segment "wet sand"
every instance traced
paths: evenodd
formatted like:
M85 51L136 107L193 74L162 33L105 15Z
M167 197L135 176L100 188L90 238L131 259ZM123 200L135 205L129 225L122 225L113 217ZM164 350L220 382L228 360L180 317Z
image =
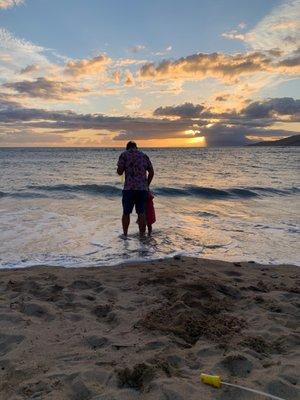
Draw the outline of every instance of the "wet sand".
M180 257L173 259L145 263L96 268L67 269L44 266L27 269L0 270L0 400L28 399L115 400L131 399L166 400L204 399L225 400L261 399L261 397L233 388L214 389L199 382L199 372L220 374L223 380L265 391L288 400L300 398L299 373L300 367L299 336L299 266L265 266L252 263L235 263Z

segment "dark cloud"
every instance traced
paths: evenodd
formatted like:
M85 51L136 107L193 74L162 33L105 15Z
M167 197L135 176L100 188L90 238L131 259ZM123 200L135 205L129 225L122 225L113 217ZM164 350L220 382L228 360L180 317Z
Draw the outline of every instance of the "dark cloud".
M215 97L215 101L223 102L227 100L229 96L230 95L222 95L224 96L219 96Z
M39 71L40 69L39 65L35 64L31 64L26 67L22 69L21 68L20 74L26 74Z
M189 135L189 136L185 133L181 131L164 131L150 128L146 131L142 131L130 130L122 131L114 137L114 140L140 140L163 139L171 139L184 138L193 137L193 135Z
M20 107L20 104L13 99L7 94L0 93L0 111L3 110L8 110L14 108Z
M254 142L247 137L251 136L256 137L272 137L277 136L279 137L290 136L294 134L298 134L299 132L288 131L284 130L272 129L268 129L257 127L251 127L239 125L228 125L221 123L216 123L211 126L202 128L197 136L205 136L207 145L210 147L237 146L241 146Z
M64 136L60 132L60 134L55 133L50 133L42 134L26 130L27 129L17 130L8 131L3 134L0 134L0 146L3 142L6 146L9 145L13 146L16 145L20 146L33 145L47 145L53 143L53 142L58 143L62 143L67 142Z
M44 77L40 77L35 80L31 81L27 80L7 83L2 85L5 89L6 88L10 89L27 97L37 98L41 98L49 100L75 100L78 96L85 93L89 93L89 90L83 88L79 88L74 86L70 83L50 80Z
M15 124L26 123L26 127L36 128L61 129L66 129L76 131L84 129L105 130L112 132L122 132L126 131L137 132L144 132L145 136L150 135L156 135L160 134L161 136L175 134L189 129L193 126L193 121L187 120L174 121L166 119L143 118L124 116L112 117L99 114L78 114L71 111L51 111L40 109L34 109L18 107L0 107L0 121L3 123Z
M199 117L201 116L201 112L206 108L202 105L198 104L195 105L191 103L186 102L185 104L174 106L160 107L155 110L153 114L156 116L177 116L183 118L192 118Z
M174 138L186 138L196 136L205 136L208 146L222 146L243 145L249 143L249 137L267 137L274 136L283 137L298 133L296 132L270 128L277 122L282 120L282 116L296 117L299 112L299 101L290 98L272 99L259 102L253 102L240 112L232 111L219 114L206 109L201 105L186 103L181 105L166 107L159 107L153 114L161 116L176 116L180 118L147 118L123 116L108 116L100 114L80 114L70 111L51 111L42 109L26 108L15 102L5 99L5 95L0 94L0 132L3 142L3 133L12 132L9 141L16 142L19 134L23 130L27 132L27 137L30 138L30 132L35 133L37 128L47 130L46 135L57 134L62 141L63 133L75 132L81 130L92 130L100 134L114 133L114 140L124 140L133 139L140 140ZM41 139L46 142L46 136ZM33 136L32 140L39 137Z
M291 54L287 57L281 61L279 63L280 66L285 67L298 67L300 64L300 48L298 48Z
M300 100L296 100L292 98L288 97L282 98L275 98L267 100L254 102L249 104L242 112L244 114L248 117L255 118L266 118L274 116L274 114L283 115L293 115L300 114Z

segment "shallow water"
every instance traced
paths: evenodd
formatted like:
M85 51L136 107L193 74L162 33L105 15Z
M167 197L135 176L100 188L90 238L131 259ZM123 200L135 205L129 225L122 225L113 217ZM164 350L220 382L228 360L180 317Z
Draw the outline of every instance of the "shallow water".
M136 219L133 215L128 241L120 238L120 224L122 179L115 174L116 164L120 151L109 149L0 149L0 267L27 266L40 264L70 266L85 266L111 264L133 259L145 259L165 257L177 253L226 260L253 260L259 262L300 264L299 237L300 230L299 205L299 148L250 148L199 149L150 149L146 151L152 160L156 173L153 184L157 217L152 238L141 241L137 234Z

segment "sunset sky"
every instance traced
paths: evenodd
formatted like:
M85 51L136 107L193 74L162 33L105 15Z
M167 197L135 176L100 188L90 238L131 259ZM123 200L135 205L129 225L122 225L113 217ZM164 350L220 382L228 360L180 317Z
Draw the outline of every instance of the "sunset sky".
M0 0L0 146L122 146L130 139L136 140L140 146L216 146L243 145L254 141L284 137L300 132L300 53L300 0L83 0Z

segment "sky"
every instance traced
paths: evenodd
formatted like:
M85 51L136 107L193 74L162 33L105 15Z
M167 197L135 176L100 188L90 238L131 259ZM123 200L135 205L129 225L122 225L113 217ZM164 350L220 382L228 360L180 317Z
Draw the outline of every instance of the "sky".
M60 146L65 147L121 147L129 140L136 140L141 147L190 146L227 146L242 145L261 140L273 140L300 133L300 41L300 0L156 0L0 0L0 147Z

